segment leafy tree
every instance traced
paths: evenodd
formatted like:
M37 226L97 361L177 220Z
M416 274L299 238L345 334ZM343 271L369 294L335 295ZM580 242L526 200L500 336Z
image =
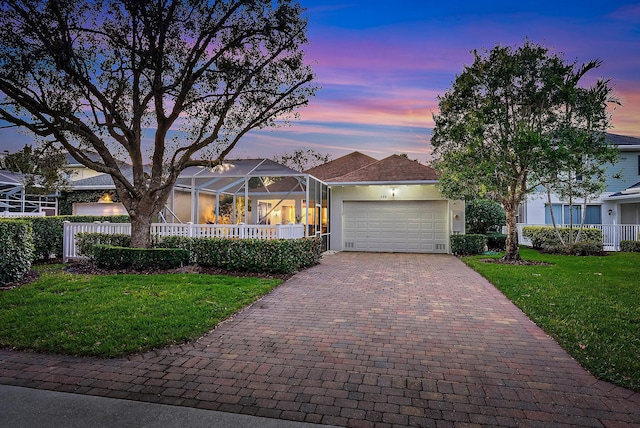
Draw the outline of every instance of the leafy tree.
M72 171L67 168L66 155L57 147L49 143L35 149L30 145L26 145L18 152L6 154L1 160L0 164L1 168L9 171L21 173L23 176L23 185L27 194L48 194L64 188L68 185L68 177Z
M288 120L314 93L313 74L304 57L307 23L301 16L302 9L296 0L190 0L2 0L0 10L0 119L23 128L48 141L57 141L83 165L112 177L119 197L132 219L132 246L143 247L150 245L149 225L164 206L179 173L189 166L218 166L245 134L252 129L275 126L279 120ZM101 158L94 161L84 154L84 149L96 152ZM126 160L130 165L124 165L116 159Z
M287 152L274 156L272 160L297 171L302 172L330 161L331 159L331 153L323 154L313 149L297 149L292 152Z
M580 86L583 76L600 65L599 60L580 65L565 62L561 55L552 53L547 49L528 41L518 48L496 46L491 51L474 52L474 63L464 68L444 95L438 97L440 113L434 116L435 126L431 141L434 148L434 166L441 174L441 189L446 196L458 198L488 197L501 203L506 212L507 240L504 261L515 261L520 259L517 234L516 217L518 207L551 171L560 171L567 157L576 154L587 155L607 144L601 137L609 126L609 118L606 112L609 96L593 100L596 104L590 107L603 115L598 122L588 122L595 115L585 110L584 94L597 88L608 96L612 90L607 80L599 80L589 87ZM585 138L574 139L574 132Z
M474 234L487 234L488 230L497 226L504 226L506 223L506 218L505 211L499 203L486 199L476 199L465 202L465 216L468 232Z
M548 205L553 226L561 245L566 246L576 243L580 240L586 216L586 208L589 201L598 197L605 189L607 165L614 164L618 158L618 150L606 141L605 133L599 131L608 125L609 117L604 107L609 103L620 104L611 94L606 81L602 81L592 87L569 95L576 100L576 109L566 109L564 121L569 124L576 122L580 123L580 127L567 126L560 129L563 138L574 142L573 150L554 157L552 165L538 174L540 182L546 188ZM564 239L559 231L552 207L551 193L557 194L562 201L567 201L569 210L569 227L568 240ZM581 206L580 218L573 217L575 206ZM581 116L582 122L574 118L576 111ZM577 234L573 231L575 223L580 225ZM563 147L555 149L566 149Z

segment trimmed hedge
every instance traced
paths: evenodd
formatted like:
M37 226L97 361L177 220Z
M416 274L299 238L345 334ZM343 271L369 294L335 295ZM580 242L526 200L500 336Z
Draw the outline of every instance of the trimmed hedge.
M64 221L89 223L97 221L103 222L106 221L113 223L126 223L130 221L128 216L49 216L45 217L24 217L20 219L32 223L33 237L35 245L35 260L47 260L52 257L60 259L63 255L63 225Z
M101 268L110 269L122 269L131 268L136 270L151 269L174 269L188 264L189 260L189 256L188 251L177 248L137 248L119 247L99 244L93 246L92 252L96 266Z
M172 247L181 248L189 251L191 263L234 271L264 272L271 273L292 273L319 263L322 252L322 242L320 238L308 238L288 240L281 239L273 240L242 239L204 238L174 237L164 237L157 245L161 247Z
M451 235L451 250L454 255L471 255L484 253L487 242L487 236L479 234L468 234L464 235Z
M640 252L640 241L622 240L624 241L620 241L620 251L625 252Z
M104 245L120 247L130 247L131 236L127 234L111 234L87 232L76 233L76 245L77 253L92 258L93 256L93 247L96 245Z
M523 236L529 238L532 243L532 247L539 250L546 246L547 247L553 247L561 244L555 232L553 227L547 226L523 226ZM590 228L583 228L581 236L581 241L598 242L603 243L603 238L602 232L600 229ZM559 228L559 231L565 242L568 240L570 228ZM579 229L573 229L573 237L577 236Z
M506 251L506 245L507 235L501 234L487 234L487 246L489 250L494 251Z
M30 271L32 262L34 255L34 247L32 227L30 222L22 220L2 220L0 223L0 283L9 283L21 279L24 275Z

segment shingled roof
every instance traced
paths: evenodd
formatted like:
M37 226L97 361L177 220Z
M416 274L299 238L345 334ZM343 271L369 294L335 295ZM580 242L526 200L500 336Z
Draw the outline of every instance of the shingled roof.
M347 183L370 182L400 182L433 181L438 180L438 176L433 168L426 166L402 156L397 155L393 155L379 161L375 160L366 164L359 168L354 168L352 163L350 171L342 175L329 177L324 179L327 183ZM312 175L317 176L310 171L307 171ZM344 158L340 158L335 161L339 161ZM318 167L316 168L321 168L325 165ZM345 166L349 165L348 161Z
M326 182L331 179L345 175L368 165L378 162L376 159L356 151L316 167L310 169L304 172Z
M616 146L620 148L624 148L626 146L636 146L640 145L640 138L636 137L619 135L617 134L607 133L606 136L607 141Z

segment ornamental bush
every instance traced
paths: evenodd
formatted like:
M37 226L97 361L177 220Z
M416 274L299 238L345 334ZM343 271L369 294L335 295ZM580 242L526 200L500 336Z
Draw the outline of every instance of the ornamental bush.
M523 236L529 238L532 243L532 247L539 250L546 246L547 247L553 247L561 244L555 232L553 227L547 226L523 226ZM581 241L603 242L603 237L601 229L589 228L582 229ZM569 237L570 228L559 228L560 233L566 243ZM578 233L578 229L573 229L573 234L574 240Z
M468 234L464 235L451 235L451 250L454 255L474 255L483 253L487 244L487 236L479 234Z
M0 223L0 283L9 283L21 279L24 275L30 271L34 253L33 235L31 223L23 220L2 220Z
M640 241L622 240L624 241L620 241L620 251L625 252L640 252Z
M465 202L465 217L467 232L471 234L486 234L490 229L506 225L506 215L504 210L499 203L486 199L477 199Z
M189 255L186 250L175 248L139 248L119 247L99 244L93 246L92 250L94 261L97 267L108 269L126 269L130 268L135 270L158 269L174 269L188 264L189 260Z
M556 254L580 256L600 255L604 254L602 241L579 241L579 242L566 245L567 246L559 245L543 245L542 251L547 253Z

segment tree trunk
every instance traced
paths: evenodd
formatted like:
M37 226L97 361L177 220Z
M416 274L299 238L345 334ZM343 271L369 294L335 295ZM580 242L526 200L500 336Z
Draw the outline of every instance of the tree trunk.
M150 227L157 213L153 213L151 209L147 210L141 209L129 211L129 213L131 220L131 247L138 248L151 248L151 234Z
M548 208L549 208L551 218L554 231L562 246L566 248L566 245L562 236L559 230L556 222L554 213L553 208L551 196L551 189L548 187L546 187L547 191ZM562 204L561 207L562 209Z
M506 242L506 252L502 259L509 262L514 261L520 261L521 257L519 252L518 235L516 213L517 215L517 204L508 204L505 206L506 216L507 235Z

